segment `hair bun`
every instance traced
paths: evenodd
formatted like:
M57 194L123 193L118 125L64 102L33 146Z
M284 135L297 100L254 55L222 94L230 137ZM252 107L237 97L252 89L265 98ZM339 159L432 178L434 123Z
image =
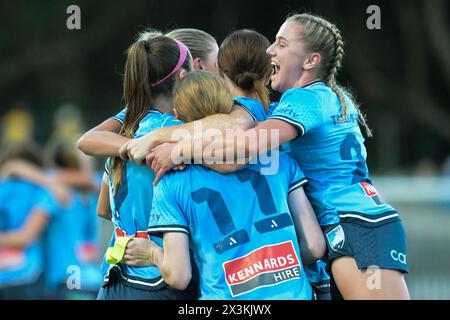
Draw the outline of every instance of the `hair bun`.
M249 90L253 87L254 83L254 82L257 78L257 76L255 73L247 72L243 72L245 73L238 74L235 79L237 86L243 90Z

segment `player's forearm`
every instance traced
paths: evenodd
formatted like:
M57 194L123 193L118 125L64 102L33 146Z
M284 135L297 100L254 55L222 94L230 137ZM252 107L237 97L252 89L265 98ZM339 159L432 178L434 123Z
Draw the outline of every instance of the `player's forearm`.
M104 156L104 157L111 156L119 156L119 150L121 146L129 140L129 138L124 137L116 133L105 131L94 131L96 130L85 133L78 141L77 146L81 151L87 155L99 157Z
M326 249L326 245L324 237L322 232L319 226L317 221L311 222L313 223L303 222L302 230L300 234L298 231L299 236L299 240L302 260L305 265L311 264L320 259L324 256ZM315 215L314 218L316 220Z
M66 170L62 171L57 171L56 177L60 182L71 187L82 189L86 189L97 190L97 186L90 173L85 171L75 170Z
M31 236L22 231L19 231L15 232L10 232L0 233L0 247L5 247L15 249L21 249L28 246L32 241L33 239Z
M40 168L32 164L25 161L19 160L11 160L5 164L2 171L6 175L12 175L32 182L45 188L50 188L52 185L52 180L46 176Z
M326 247L325 240L314 211L304 191L303 187L300 187L289 193L288 199L289 207L293 220L300 246L300 252L302 261L305 266L313 263L319 259L322 258L325 253Z
M164 256L164 249L156 245L152 245L150 251L151 262L158 267L165 282L170 286L178 290L184 290L188 285L191 279L191 273L186 271L187 268L175 263L174 261L171 261Z
M181 138L185 139L187 134L190 138L203 136L204 134L208 134L206 130L216 129L220 131L227 129L237 129L248 125L248 121L239 118L232 114L215 114L196 121L191 122L176 126L161 128L149 134L152 138L152 144L150 148L163 143L169 143L178 142Z
M243 165L258 154L268 150L268 146L262 141L263 145L259 146L260 143L257 137L253 134L252 129L245 131L239 129L218 133L213 133L201 136L194 137L194 139L184 139L178 143L178 154L185 163L202 163L210 166L215 164L224 165L222 164L233 165ZM225 172L233 167L229 166L224 168ZM238 170L239 166L233 168Z

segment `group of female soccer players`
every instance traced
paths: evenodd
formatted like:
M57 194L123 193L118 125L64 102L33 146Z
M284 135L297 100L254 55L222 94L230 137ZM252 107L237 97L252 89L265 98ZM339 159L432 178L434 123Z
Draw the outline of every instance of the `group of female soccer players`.
M166 34L147 32L129 47L123 82L125 110L83 135L78 144L80 149L89 155L108 156L97 213L114 222L114 232L103 265L105 280L97 299L319 299L327 297L327 285L331 277L331 297L337 299L409 299L404 276L408 269L405 259L399 260L398 253L406 255L406 237L398 213L382 199L370 180L366 164L366 152L359 124L371 135L364 118L350 95L335 81L344 55L342 35L333 24L319 17L307 14L293 14L282 24L272 45L263 35L251 30L238 30L226 37L219 49L214 38L201 30L179 29ZM217 129L215 133L233 130L239 139L206 139L208 129ZM278 160L277 172L262 174L267 164L260 159L269 153ZM219 154L237 158L242 150L247 164L214 162ZM268 84L282 95L280 101L270 103ZM370 285L374 267L379 278L379 287Z
M65 141L52 141L46 149L47 159L43 159L41 150L30 143L6 146L2 152L0 167L0 300L7 299L21 300L26 299L94 299L103 280L98 267L100 255L100 246L98 242L98 220L95 213L98 188L89 171L83 169L81 155L73 142L71 146Z

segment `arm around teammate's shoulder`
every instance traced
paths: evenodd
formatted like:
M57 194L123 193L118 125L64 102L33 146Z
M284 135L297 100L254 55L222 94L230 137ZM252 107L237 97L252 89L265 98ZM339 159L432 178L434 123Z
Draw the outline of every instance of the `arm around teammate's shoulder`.
M129 139L119 134L122 125L121 122L114 118L111 118L106 120L102 123L83 134L79 139L77 143L77 148L85 154L92 156L119 156L120 147L129 140Z

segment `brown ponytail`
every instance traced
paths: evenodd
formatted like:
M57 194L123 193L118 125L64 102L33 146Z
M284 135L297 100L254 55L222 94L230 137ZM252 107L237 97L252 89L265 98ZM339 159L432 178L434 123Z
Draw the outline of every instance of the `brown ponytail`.
M265 85L265 82L271 71L271 60L266 51L270 44L267 38L255 31L243 29L234 32L225 38L220 47L218 57L218 62L220 70L237 86L242 90L248 93L256 93L266 109L266 112L270 101L269 92Z
M120 134L128 138L132 138L138 127L139 123L144 117L148 113L148 109L154 105L155 98L161 95L171 96L177 73L172 76L156 87L151 87L150 84L155 82L167 75L176 65L180 55L180 51L175 40L165 36L156 36L150 39L137 41L130 46L127 51L127 59L124 68L123 91L123 96L127 110ZM111 174L114 190L116 192L120 183L125 165L124 161L116 157L111 161ZM187 58L184 62L182 68L191 71L191 58L189 54Z

